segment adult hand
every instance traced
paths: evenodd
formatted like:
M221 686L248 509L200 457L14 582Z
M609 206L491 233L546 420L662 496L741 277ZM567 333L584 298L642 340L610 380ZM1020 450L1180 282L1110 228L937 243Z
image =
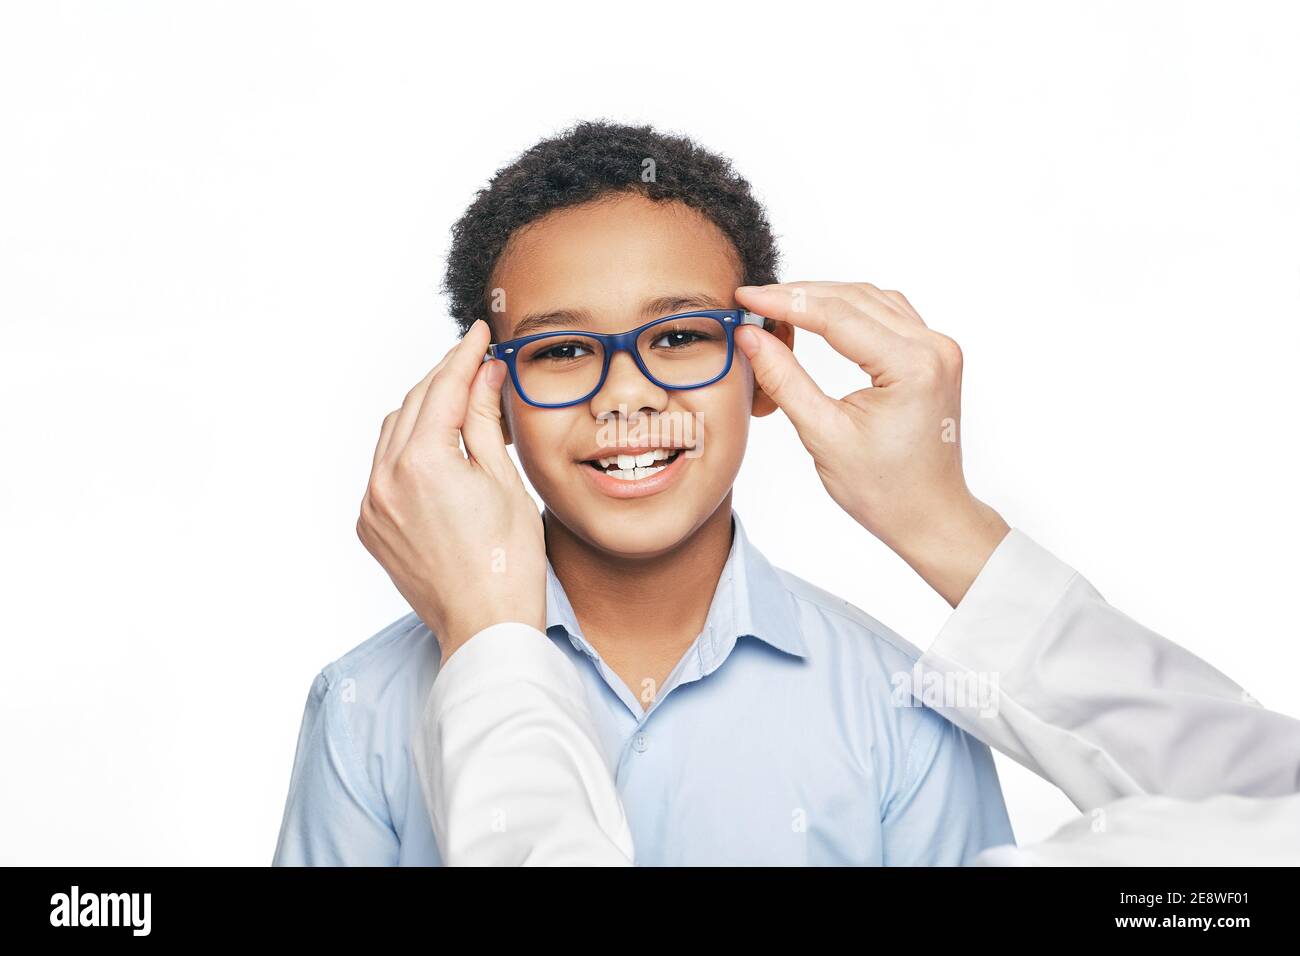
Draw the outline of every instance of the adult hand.
M395 586L437 638L444 662L475 633L493 624L515 620L544 630L546 563L542 519L506 450L500 419L500 391L506 372L502 361L481 362L491 335L481 319L407 395L401 407L384 419L357 525L359 539L389 574Z
M823 336L835 350L854 361L871 379L871 384L838 400L824 394L782 341L750 325L737 330L736 343L749 359L759 384L792 421L828 492L840 506L911 565L951 606L956 606L1009 528L997 512L970 494L962 470L960 446L961 350L953 340L929 329L904 295L865 283L797 282L737 289L736 300L747 309Z

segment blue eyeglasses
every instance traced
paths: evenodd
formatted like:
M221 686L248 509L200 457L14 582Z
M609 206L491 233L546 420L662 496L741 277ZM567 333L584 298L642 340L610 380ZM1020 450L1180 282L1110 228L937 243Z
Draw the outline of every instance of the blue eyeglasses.
M613 355L627 351L648 380L667 390L698 389L720 380L729 372L734 357L734 329L746 324L763 327L764 317L742 309L689 311L665 317L626 332L609 334L562 331L540 333L490 345L483 360L500 359L506 363L516 391L524 402L538 408L561 408L583 403L600 391L606 380Z

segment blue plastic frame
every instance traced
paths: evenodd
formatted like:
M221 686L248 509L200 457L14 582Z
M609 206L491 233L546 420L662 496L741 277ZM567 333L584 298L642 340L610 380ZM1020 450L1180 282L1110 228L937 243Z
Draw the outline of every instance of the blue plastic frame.
M763 327L764 317L743 309L721 309L684 312L661 318L621 333L599 333L575 330L565 330L539 333L489 345L483 361L499 359L506 363L515 391L526 404L539 408L563 408L586 402L604 386L613 356L619 352L628 352L644 376L659 387L671 390L690 390L707 386L725 377L734 363L734 329L747 324ZM637 340L644 331L658 324L699 316L715 318L724 330L727 352L724 368L717 376L699 384L687 386L670 385L657 380L645 365L636 347ZM561 338L580 335L598 340L604 346L604 362L598 382L588 393L571 401L560 403L542 403L531 400L520 384L516 368L517 351L526 344L548 338Z

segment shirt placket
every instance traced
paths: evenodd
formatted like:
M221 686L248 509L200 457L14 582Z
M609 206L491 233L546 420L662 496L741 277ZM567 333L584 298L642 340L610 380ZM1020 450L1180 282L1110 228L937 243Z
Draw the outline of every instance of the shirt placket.
M712 659L716 646L716 627L710 623L686 651L655 696L654 700L648 708L643 708L635 694L586 641L572 634L568 635L574 646L584 654L606 685L625 707L626 716L632 720L631 729L620 747L615 768L616 783L623 785L630 761L648 752L650 745L649 723L675 689L698 680L707 675L705 662Z

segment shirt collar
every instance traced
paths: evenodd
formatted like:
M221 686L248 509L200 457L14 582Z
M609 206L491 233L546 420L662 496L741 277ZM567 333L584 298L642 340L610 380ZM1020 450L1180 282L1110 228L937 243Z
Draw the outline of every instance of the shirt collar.
M705 627L698 642L701 667L704 673L712 672L726 658L740 637L754 637L787 654L805 658L807 654L792 597L777 571L748 539L739 515L732 509L733 541L706 618ZM547 565L547 631L561 626L574 647L594 660L600 657L582 634L571 604L548 558Z

